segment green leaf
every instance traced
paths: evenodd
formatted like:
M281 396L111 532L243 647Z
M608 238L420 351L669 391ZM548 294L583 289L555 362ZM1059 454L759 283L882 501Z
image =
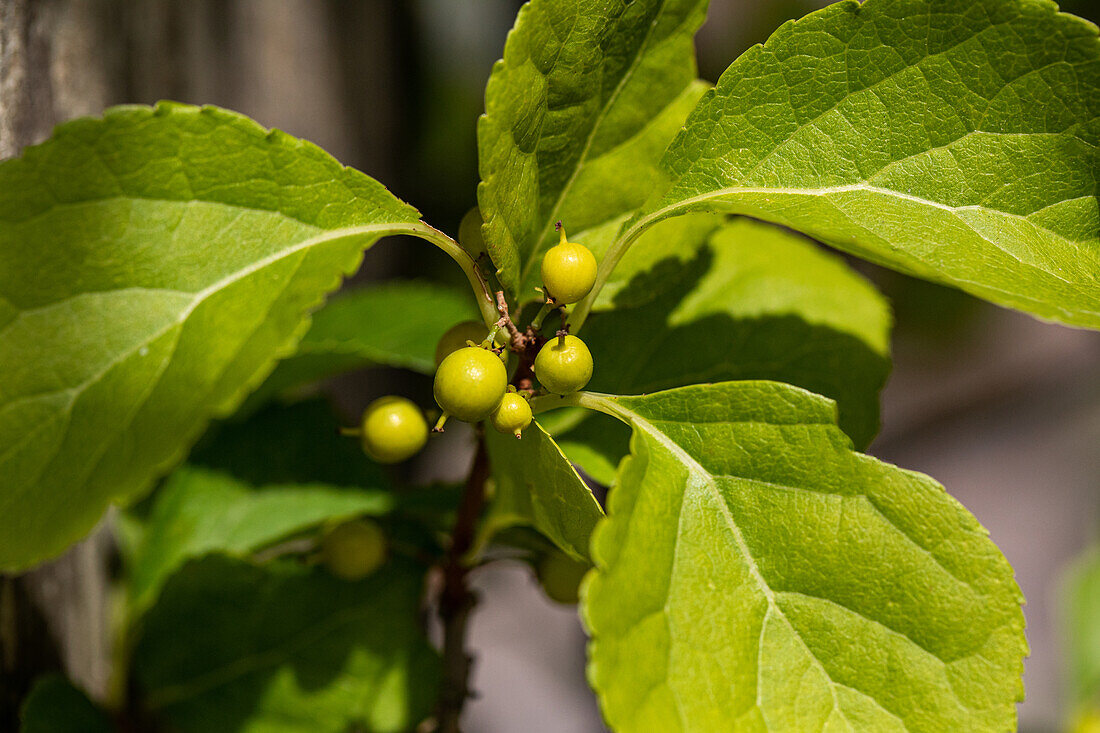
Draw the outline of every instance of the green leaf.
M697 252L695 260L675 274L661 266L652 277L638 279L642 290L661 276L672 283L666 294L643 306L594 315L586 325L584 336L598 363L590 388L617 394L640 394L694 383L744 379L766 379L794 384L838 401L841 426L860 448L868 445L879 425L879 393L890 370L889 339L891 316L888 304L873 286L846 266L844 262L799 237L772 226L738 218L717 232Z
M553 435L553 439L570 462L578 466L591 478L604 486L610 486L614 481L618 464L629 451L629 431L616 421L594 413L579 410L578 420ZM542 415L539 419L545 422L546 416Z
M634 307L651 302L659 296L678 287L678 278L674 276L697 256L700 248L711 233L727 220L725 216L709 214L692 214L662 220L645 230L626 252L605 281L593 306L595 311ZM585 244L600 261L614 243L629 215L623 215L598 228L581 233L574 239Z
M417 617L422 577L418 568L392 563L363 582L349 583L293 563L272 563L262 568L226 558L213 556L191 563L173 577L145 619L143 636L136 648L133 671L149 709L170 720L176 731L202 733L344 733L357 725L381 733L411 730L429 713L439 678L439 659L420 632Z
M467 291L428 281L392 281L383 284L355 289L336 296L313 316L310 328L299 343L294 355L280 363L250 401L268 397L348 371L373 365L403 368L426 374L434 373L434 351L439 338L454 324L464 320L478 320L478 312Z
M386 233L426 233L416 210L397 200L372 178L342 166L318 148L224 110L162 103L155 108L125 107L109 110L102 119L80 119L59 127L51 139L0 165L0 446L0 473L5 477L0 503L0 570L20 570L57 553L91 528L111 501L130 501L180 458L211 416L228 414L268 373L276 358L289 354L308 324L307 314L359 264L363 249Z
M530 298L539 282L538 264L541 253L556 241L555 222L561 219L571 234L595 227L637 208L647 199L659 174L656 163L707 85L697 81L692 36L703 20L706 0L641 0L631 3L592 3L575 0L533 0L523 7L507 40L502 60L495 65L486 90L486 114L479 121L478 136L481 182L478 192L486 243L504 286L522 302Z
M620 239L619 249L650 223L683 211L709 210L745 214L794 228L832 246L912 275L951 285L988 300L1071 325L1100 328L1100 219L1096 170L1100 167L1100 46L1095 25L1058 11L1053 2L1026 0L844 0L782 27L762 46L753 47L733 63L692 114L662 161L671 182Z
M401 502L378 466L365 457L356 440L339 435L336 417L325 400L315 399L289 405L272 404L243 421L216 423L193 450L188 464L178 468L149 500L138 542L124 553L129 566L129 594L132 611L140 614L151 604L164 581L187 559L213 553L243 556L325 521L363 513L376 515L389 512Z
M490 509L481 527L481 542L485 541L494 533L511 526L522 525L533 526L571 557L585 560L589 559L589 541L592 531L603 512L593 495L551 437L536 421L524 430L522 440L492 431L485 431L494 487Z
M390 485L383 469L365 456L357 439L339 435L340 424L328 402L322 398L313 398L292 404L272 403L244 420L232 419L214 423L195 447L187 460L190 464L226 473L255 486L315 482L339 486L383 487Z
M166 579L188 559L215 552L238 556L244 556L284 538L332 519L388 512L394 505L392 494L379 489L341 488L323 484L254 487L225 474L188 466L176 470L158 493L146 527L145 540L134 554L130 588L130 607L139 613L150 605Z
M1074 564L1065 593L1065 610L1066 648L1073 706L1083 712L1090 711L1100 715L1100 548L1093 548Z
M591 546L598 571L588 577L584 600L585 619L592 636L589 675L610 726L617 731L812 730L866 730L883 731L1014 730L1025 646L1020 594L1009 565L974 517L928 477L899 469L852 451L849 439L837 428L832 402L794 387L771 382L733 382L681 388L638 398L582 394L566 401L616 415L633 427L632 456L624 463Z
M113 733L115 729L107 715L93 704L83 692L59 675L49 675L36 681L22 705L20 733Z

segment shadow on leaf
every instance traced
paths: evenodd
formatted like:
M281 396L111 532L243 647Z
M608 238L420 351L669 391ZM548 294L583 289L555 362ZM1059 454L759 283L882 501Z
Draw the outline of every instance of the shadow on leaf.
M791 296L781 305L741 297L744 293L754 294L753 279L766 281L768 287L783 286L780 268L748 269L730 283L716 250L724 244L713 239L687 264L674 259L660 261L650 271L634 278L624 292L631 301L630 289L648 288L655 279L676 279L678 285L645 305L595 314L586 325L583 334L596 359L596 370L588 389L617 394L640 394L697 383L763 379L792 384L833 399L838 403L840 425L860 449L865 448L879 429L879 393L890 370L890 360L858 336L817 320L812 308L800 313L799 289L817 288L820 292L832 286L829 282L789 282ZM783 234L805 252L807 259L827 257L810 244ZM746 222L749 231L762 225ZM838 267L831 257L827 267Z
M211 556L188 564L168 582L158 602L148 614L134 656L134 674L152 711L168 719L178 730L206 733L227 733L265 724L322 731L342 731L352 722L364 723L371 731L397 731L412 728L430 711L438 681L438 658L418 629L417 610L422 578L418 567L394 562L364 581L349 584L322 571L284 562L261 567L223 557Z

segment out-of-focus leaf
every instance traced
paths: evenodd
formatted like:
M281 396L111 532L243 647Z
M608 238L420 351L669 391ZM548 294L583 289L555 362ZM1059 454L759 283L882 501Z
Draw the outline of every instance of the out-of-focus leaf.
M1065 627L1065 646L1072 702L1074 708L1084 720L1091 714L1100 719L1100 548L1093 548L1076 562L1069 577L1066 594Z
M259 567L215 555L191 563L174 575L144 620L143 633L134 653L133 672L147 707L184 733L345 733L356 726L380 733L412 730L430 711L439 681L439 659L422 634L417 620L422 580L421 568L393 562L362 582L348 583L323 572L285 561Z
M244 421L230 420L214 424L189 457L188 463L227 473L254 486L317 482L340 486L386 487L389 483L382 468L365 456L357 439L339 435L340 424L327 400L316 398L292 404L270 404Z
M37 680L24 702L22 708L20 733L114 733L115 729L106 713L89 700L85 693L75 687L66 679L58 675L51 675Z
M383 284L360 288L338 295L313 315L311 326L300 342L294 355L282 361L248 402L253 404L287 390L321 380L340 373L373 365L405 368L425 374L434 373L434 350L440 337L456 322L480 318L468 291L425 281L392 281Z
M144 541L133 553L129 590L132 611L139 613L151 605L166 579L190 558L213 553L244 556L296 533L328 521L363 514L379 514L389 512L394 503L393 493L377 488L344 488L321 484L302 484L255 487L226 474L191 466L178 468L158 493L150 516L145 526Z

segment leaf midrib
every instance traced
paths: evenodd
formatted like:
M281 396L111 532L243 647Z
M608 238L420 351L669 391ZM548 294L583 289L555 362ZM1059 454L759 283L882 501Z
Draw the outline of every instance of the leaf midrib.
M1047 227L1035 222L1028 217L1065 201L1054 202L1027 214L1018 214L978 204L968 204L955 206L862 181L855 183L821 187L753 186L730 186L712 190L702 194L679 200L675 203L656 210L643 217L630 227L628 234L642 226L647 226L673 214L680 213L691 205L730 195L743 194L751 195L761 194L828 196L834 194L861 192L883 194L954 213L965 211L988 212L1023 221L1080 250L1079 243ZM1091 197L1083 195L1067 201ZM983 240L990 241L979 234Z
M679 445L640 414L613 398L588 392L582 399L598 409L642 430L684 465L690 475L702 481L719 507L724 521L733 535L739 551L744 558L751 575L758 585L768 604L765 616L774 611L790 629L809 656L829 681L835 709L851 725L836 695L836 686L853 690L873 701L884 712L897 719L907 728L905 721L870 694L839 682L834 679L781 608L773 591L763 577L755 560L714 479L713 475ZM939 661L946 668L948 662L901 632L838 603L832 599L808 595L799 591L781 591L824 601L859 615L893 635L899 636ZM808 491L803 487L792 487L740 476L730 476L730 478L783 489ZM894 527L916 547L928 555L932 554L898 528L871 501L871 504L887 523ZM761 677L757 674L757 701L759 704L759 686ZM668 616L668 598L661 611ZM956 701L965 708L965 703L956 697ZM963 582L952 573L948 572L950 576ZM763 639L763 624L759 638ZM738 421L748 424L756 421ZM937 565L944 567L933 557Z
M956 216L957 221L968 228L982 241L994 247L1024 267L1054 278L1079 292L1081 284L1067 280L1057 273L1023 261L1016 255L974 229L972 224L957 213L970 210L990 213L1018 220L1045 233L1084 255L1089 251L1079 243L1029 218L1036 213L1021 215L977 205L953 206L886 188L857 183L818 188L760 187L726 187L678 201L641 217L629 227L612 247L622 251L649 227L667 218L688 212L691 206L726 197L761 195L828 196L832 194L853 193L868 193L894 197L946 211ZM952 281L979 287L984 291L998 293L1068 314L1077 313L1100 318L1100 311L1077 307L1068 309L1049 302L1030 298L1027 293L1004 289L989 282L973 282L952 274ZM923 260L915 259L921 263L928 266Z
M71 392L64 411L67 432L72 407L84 392L98 382L115 366L174 329L180 329L190 316L206 299L227 287L290 256L327 242L345 237L366 236L379 232L390 233L400 230L403 226L414 232L414 224L394 225L375 224L330 231L302 241L293 246L267 256L222 278L196 293L191 302L183 309L178 317L113 358L100 370L78 385L35 394L36 399L64 392ZM134 416L141 410L161 379L171 360L178 342L178 336L170 351L159 366L155 377L116 432L101 441L97 456L93 454L89 469L82 476L82 484L93 474L106 453L111 442L127 430ZM57 455L56 449L52 456L44 462L33 480L24 483L24 490L34 486L40 475L52 465ZM4 503L9 504L23 494L11 493ZM291 283L294 277L289 277L284 284L284 291ZM57 442L57 451L65 444L63 439ZM226 363L228 367L235 360L235 353ZM251 338L251 334L242 341L240 348ZM10 406L5 403L0 410Z
M44 210L24 219L12 220L0 219L4 223L23 226L61 210L133 201L182 205L205 204L238 211L238 216L221 230L219 235L238 220L240 215L245 212L276 216L288 221L297 223L314 230L314 234L298 244L331 235L336 237L349 235L341 233L364 228L383 226L382 222L349 227L327 228L279 210L201 198L174 198L120 194L76 201L56 201ZM99 290L86 290L27 308L22 308L0 294L0 298L21 314L29 313L65 302L74 297L91 293L111 293L129 290L159 291L197 296L207 289L216 285L216 282L201 289L193 291L162 287L129 286ZM396 227L405 226L411 230L406 233L414 234L422 229L420 220L408 220L384 225L396 231ZM280 253L276 252L268 255L257 262ZM233 272L221 279L232 277ZM2 334L9 324L5 324Z
M62 438L57 444L59 450L63 445L71 424L71 408L87 388L99 382L114 366L134 353L136 349L144 348L169 332L176 331L170 349L157 366L155 377L149 383L142 394L116 428L100 438L87 469L81 473L79 485L83 485L98 469L114 441L130 429L133 421L159 386L176 353L185 323L193 311L211 294L200 291L193 302L185 309L180 318L161 329L145 342L129 349L115 359L91 379L69 390L73 394L65 407L65 426ZM262 326L274 304L283 296L292 283L301 265L300 260L294 270L283 282L276 295L271 300L264 318L259 319L229 358L217 378L211 381L210 390L213 391L243 349ZM34 476L33 480L25 483L22 492L13 494L11 498L16 498L39 481L41 476L53 463L57 455L56 450L48 461L43 462L41 470ZM237 277L213 292L217 292L282 258L275 258L247 273L248 268L242 268ZM56 505L53 510L55 514L63 510L62 505ZM262 260L252 264L259 265Z
M768 610L764 617L773 610L784 620L814 662L830 681L830 690L835 709L850 723L840 706L831 676L805 642L778 605L773 592L761 574L739 528L730 513L712 476L689 454L680 446L658 430L653 424L636 412L613 399L589 394L588 397L593 398L614 416L644 431L682 463L691 475L701 479L721 508L723 517L734 537L739 549L747 564L750 574L756 582L768 603ZM757 677L757 707L759 708L759 689L760 676L758 672ZM668 617L668 597L662 611ZM762 625L760 639L764 638ZM676 536L680 534L678 525Z
M847 495L800 486L733 474L714 474L692 459L696 465L709 476L745 482L777 490L847 498L861 495L875 511L886 523L898 531L903 537L949 576L960 584L968 587L977 595L983 596L987 594L979 591L973 583L961 577L944 565L942 561L929 549L899 527L884 513L879 505L866 493ZM770 423L762 423L756 420L724 420L694 421L667 419L660 422L678 425L721 425L725 426L766 424L775 426L784 424ZM903 633L865 616L869 620L885 629L908 639L914 645L922 649L945 664L955 660L946 660ZM832 427L834 423L800 421L797 425L806 426L814 425ZM665 432L659 430L652 422L639 417L646 422L650 429L667 436ZM831 599L820 597L820 599L845 607ZM800 591L782 591L799 593L808 597L815 597ZM679 445L671 440L672 445ZM638 413L631 411L634 416Z
M759 568L738 526L730 513L713 476L680 446L665 435L646 419L628 408L624 408L630 413L632 423L650 435L656 442L675 456L687 469L690 474L702 480L721 510L723 519L733 535L739 551L746 561L750 573L768 602L768 610L764 616L773 611L786 623L815 664L830 681L830 691L834 707L847 722L851 724L840 704L834 687L835 683L828 671L810 648L779 606L774 593L760 572ZM760 676L759 671L756 676L757 688L757 706L763 712L759 699L760 687ZM670 597L666 600L665 611L667 616ZM764 631L762 624L760 638L763 639ZM882 705L876 700L876 704Z
M21 225L34 222L39 219L48 216L56 211L68 208L120 201L137 201L182 204L187 205L197 203L209 204L231 209L276 215L319 231L338 231L320 225L314 221L308 221L300 217L294 216L278 208L269 208L194 196L189 198L176 198L135 194L119 193L115 194L77 200L63 201L56 199L45 208L27 217L13 219L0 217L0 222L12 225ZM338 177L315 183L309 186L318 186L339 181ZM369 210L380 210L376 203L363 199ZM419 216L419 212L407 204L402 203L410 215ZM342 171L359 171L345 166Z
M333 240L355 236L368 236L374 233L399 233L404 225L376 224L329 231L304 240L292 246L269 255L229 274L198 291L191 293L192 298L181 310L179 316L132 345L104 365L102 369L77 385L26 395L20 395L15 399L0 405L0 411L19 401L31 398L40 398L71 391L79 394L88 386L99 380L116 365L176 327L184 324L193 312L208 298L247 277L290 256ZM408 231L415 231L414 225L403 227ZM76 295L55 302L50 305L63 302ZM117 290L127 290L132 288L121 288ZM114 290L96 292L115 292Z

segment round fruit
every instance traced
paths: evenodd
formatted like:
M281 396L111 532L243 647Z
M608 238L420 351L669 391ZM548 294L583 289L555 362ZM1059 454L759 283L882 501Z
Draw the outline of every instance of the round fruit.
M595 258L589 249L583 245L564 241L548 250L542 259L541 274L542 280L547 292L557 304L564 305L576 303L586 296L594 285L597 273L597 264Z
M533 416L531 407L527 400L520 394L513 392L507 392L503 397L500 403L490 416L491 423L496 430L502 433L513 433L517 438L521 438L522 430L530 424Z
M579 586L585 574L591 566L574 560L563 553L555 552L544 557L539 564L537 573L543 590L550 599L563 604L576 604L579 599Z
M500 403L507 386L507 372L499 356L488 349L466 346L448 355L441 363L436 373L434 383L434 394L437 404L449 415L466 422L476 422L488 416Z
M361 446L367 455L379 463L394 463L406 460L421 450L428 439L428 426L422 411L410 400L396 396L385 396L372 401L363 413L360 430Z
M560 395L570 394L583 388L591 378L593 371L593 361L590 351L581 339L572 335L565 335L564 339L555 337L545 343L536 357L533 368L538 380L549 392Z
M346 580L359 580L371 574L384 563L386 555L386 537L376 523L361 519L346 522L337 526L327 533L322 542L321 553L322 562L333 574Z

